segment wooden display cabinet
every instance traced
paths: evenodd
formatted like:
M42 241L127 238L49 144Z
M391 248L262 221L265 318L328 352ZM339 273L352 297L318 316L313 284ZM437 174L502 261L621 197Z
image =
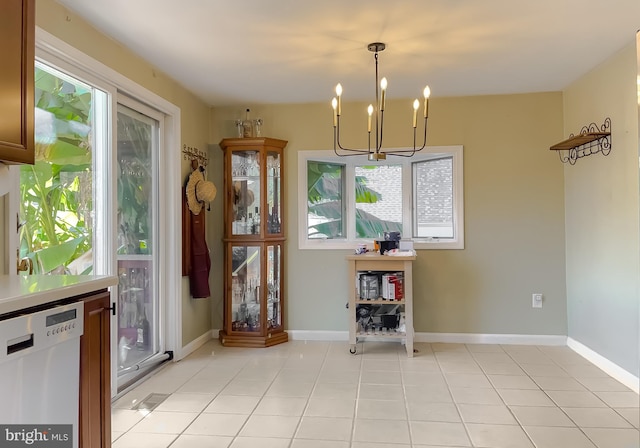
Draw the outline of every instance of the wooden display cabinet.
M288 141L266 138L232 138L222 140L220 145L224 155L224 324L219 336L221 343L226 346L247 347L265 347L288 341L288 336L284 329L285 304L283 286L284 261L283 184L283 151Z

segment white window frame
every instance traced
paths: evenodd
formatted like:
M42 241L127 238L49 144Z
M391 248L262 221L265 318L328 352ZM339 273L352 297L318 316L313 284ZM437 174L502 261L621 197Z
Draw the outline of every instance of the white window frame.
M162 314L166 318L160 324L164 350L173 352L175 362L183 358L182 335L182 289L180 240L173 236L181 234L181 212L182 208L181 189L182 181L180 152L170 149L181 147L181 111L179 107L42 29L36 26L36 57L56 68L66 67L76 75L83 73L91 77L92 81L110 92L110 109L112 124L117 122L116 103L129 96L164 115L164 131L161 137L165 142L166 151L160 155L158 171L163 174L163 181L159 185L158 195L162 199L158 205L159 220L165 224L157 239L168 242L159 248L158 272L168 273L158 277ZM115 179L116 151L110 151L109 172L101 173L104 181L109 182L108 196L102 200L112 203L117 194L117 183L109 180ZM110 238L108 244L112 249L105 272L114 276L117 271L116 247L115 238ZM113 398L117 392L117 376L113 371L111 392ZM116 214L112 213L107 226L117 229ZM112 306L117 300L117 287L112 287L111 292ZM112 366L117 366L117 351L112 349L111 358ZM112 146L115 139L115 125L109 131ZM117 343L114 339L116 332L112 329L111 347L117 347ZM116 325L118 319L111 319L112 327ZM17 235L13 244L17 247ZM13 211L10 215L17 216Z
M403 229L412 229L402 239L412 239L415 249L464 249L463 146L459 145L450 146L431 146L411 157L388 156L387 160L378 162L368 161L365 156L341 157L329 150L298 151L298 248L302 250L313 249L354 249L360 244L371 244L373 240L356 238L355 233L355 165L402 165L403 175L402 185L403 191ZM453 156L453 204L454 238L412 238L413 214L413 186L412 163L434 159ZM308 161L317 161L345 165L344 178L345 194L343 199L346 212L344 219L346 237L337 239L309 239L307 223L308 214L307 189L307 165Z

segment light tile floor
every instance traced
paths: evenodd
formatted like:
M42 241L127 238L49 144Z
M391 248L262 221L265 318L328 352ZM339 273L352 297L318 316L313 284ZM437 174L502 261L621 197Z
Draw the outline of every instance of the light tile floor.
M566 347L452 344L416 344L417 356L408 359L401 344L368 342L358 345L358 354L350 355L348 343L294 341L264 349L223 348L217 341L210 341L185 359L168 366L114 403L112 415L113 448L245 448L432 448L455 447L512 448L639 448L639 396ZM130 408L151 392L171 394L168 399L147 415Z

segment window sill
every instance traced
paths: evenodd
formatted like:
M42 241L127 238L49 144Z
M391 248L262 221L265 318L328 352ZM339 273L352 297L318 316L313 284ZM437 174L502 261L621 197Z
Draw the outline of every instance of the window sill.
M330 239L316 239L300 241L298 247L301 250L356 250L360 244L366 244L371 251L373 244L372 240L365 240L353 241ZM447 240L435 238L431 240L418 240L414 239L414 250L460 250L464 249L464 240Z

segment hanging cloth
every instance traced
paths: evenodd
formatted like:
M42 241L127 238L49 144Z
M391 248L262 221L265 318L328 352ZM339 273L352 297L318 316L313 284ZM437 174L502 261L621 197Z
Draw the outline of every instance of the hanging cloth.
M190 290L192 298L205 298L210 296L209 277L211 262L209 253L205 238L205 213L200 213L196 215L192 213L191 216L191 268L189 273L190 285Z
M209 275L211 264L210 256L206 242L205 213L202 213L204 203L213 201L216 195L216 189L213 183L204 179L202 167L197 167L190 175L185 188L186 194L186 200L188 205L190 216L190 268L189 272L190 286L190 290L192 298L205 298L210 296Z

